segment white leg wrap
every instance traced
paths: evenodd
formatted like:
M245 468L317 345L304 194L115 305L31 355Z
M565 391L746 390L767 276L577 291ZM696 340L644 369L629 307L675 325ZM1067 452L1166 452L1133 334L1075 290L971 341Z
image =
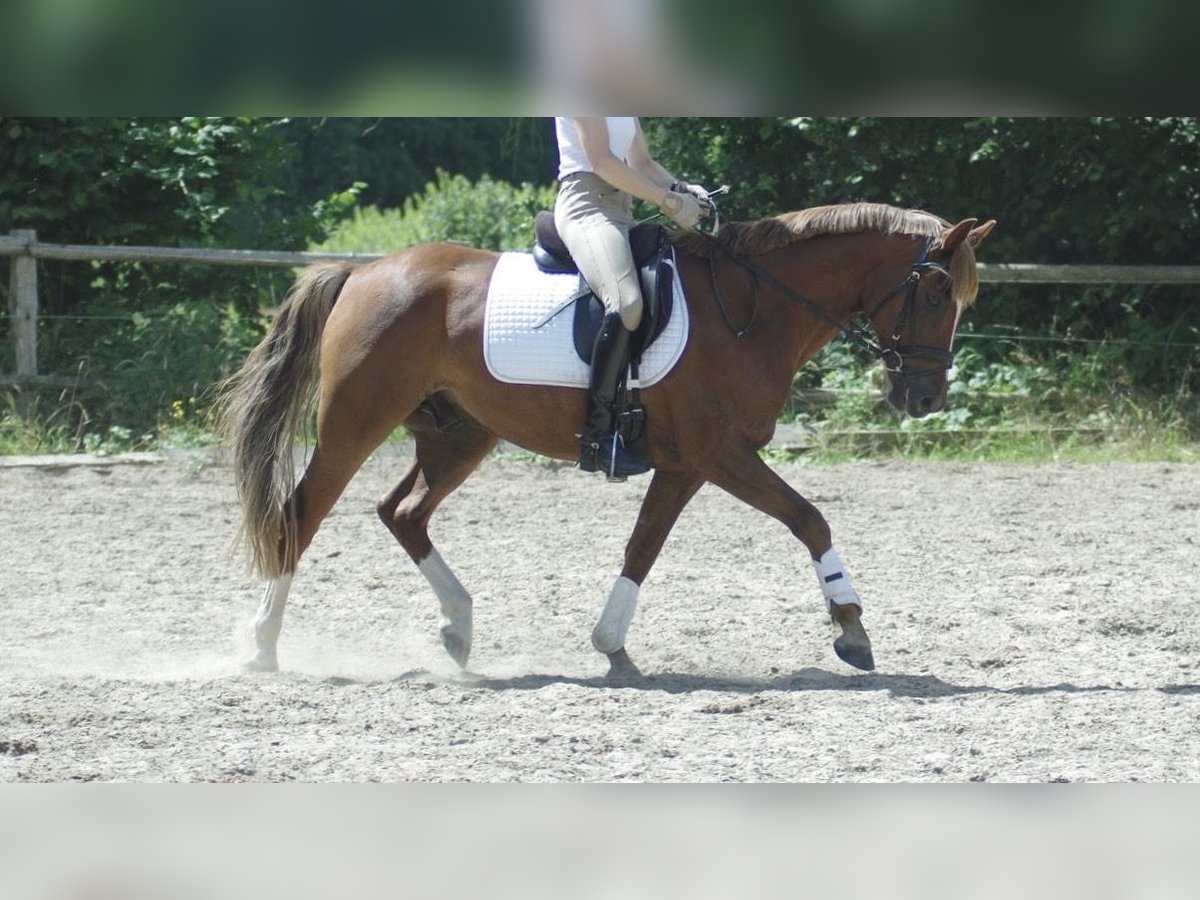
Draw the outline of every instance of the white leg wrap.
M827 606L831 611L833 605L854 604L862 608L863 604L853 586L837 551L832 547L818 560L813 560L813 566L824 596Z
M432 549L429 555L418 564L418 569L430 584L439 600L442 617L441 626L443 631L449 631L465 642L469 646L472 630L472 612L473 602L470 595L445 562L436 549Z
M267 584L254 621L254 630L256 646L256 655L249 665L251 669L261 670L274 670L277 666L277 644L287 600L294 575L288 572L273 579Z
M592 643L596 650L603 653L612 653L624 647L626 636L636 609L639 586L629 578L621 576L617 579L612 588L605 606L592 634Z
M280 641L280 633L283 629L283 610L288 604L288 590L292 589L292 574L275 577L267 583L254 620L254 658L246 663L246 670L252 672L277 672L280 667L277 648Z

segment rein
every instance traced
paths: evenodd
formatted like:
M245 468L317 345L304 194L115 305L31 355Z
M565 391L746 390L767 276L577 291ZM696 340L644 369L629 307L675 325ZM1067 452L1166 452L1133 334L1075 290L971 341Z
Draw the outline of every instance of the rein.
M883 347L869 328L839 321L814 302L804 297L752 262L735 254L712 235L700 232L713 248L719 249L732 261L751 274L754 285L753 293L754 305L747 323L740 329L734 327L717 283L715 253L709 253L710 273L715 300L727 324L737 339L746 335L756 323L758 312L758 286L760 280L769 283L787 297L838 330L846 338L881 362L888 371L895 375L907 375L904 357L923 357L935 360L941 365L936 369L913 370L912 374L923 374L952 366L953 352L939 348L913 344ZM915 316L916 290L923 272L934 271L950 277L945 267L928 259L936 238L929 237L914 262L907 278L885 295L865 316L871 319L901 291L906 291L904 304L893 328L892 341L898 342L905 324Z

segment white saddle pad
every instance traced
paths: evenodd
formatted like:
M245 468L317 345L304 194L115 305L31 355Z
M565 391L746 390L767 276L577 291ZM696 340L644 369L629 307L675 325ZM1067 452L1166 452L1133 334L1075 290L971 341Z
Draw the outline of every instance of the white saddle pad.
M547 274L538 269L530 253L506 252L501 255L489 286L483 335L485 360L491 375L502 382L586 388L589 378L589 367L580 360L573 344L573 306L562 306L580 287L576 274ZM642 356L637 387L648 387L668 374L682 356L688 332L688 311L677 272L673 278L674 301L671 319L659 337Z

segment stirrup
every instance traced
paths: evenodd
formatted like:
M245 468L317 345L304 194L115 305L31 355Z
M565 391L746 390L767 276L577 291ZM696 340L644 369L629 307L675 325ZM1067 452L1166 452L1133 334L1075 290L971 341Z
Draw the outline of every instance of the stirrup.
M628 480L626 475L617 475L617 462L619 446L619 432L614 432L609 449L609 462L605 472L607 482L612 483L623 483Z
M643 474L649 471L651 467L648 461L639 456L626 452L621 442L619 432L614 432L610 442L601 445L597 453L598 458L606 475L606 480L611 483L621 483L626 481L628 476Z

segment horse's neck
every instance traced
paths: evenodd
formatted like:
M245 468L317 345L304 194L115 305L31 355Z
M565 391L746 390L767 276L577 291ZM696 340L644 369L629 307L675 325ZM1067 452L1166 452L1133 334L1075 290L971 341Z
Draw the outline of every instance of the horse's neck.
M758 258L758 265L794 293L791 297L778 290L768 290L764 295L773 306L773 314L789 324L786 329L795 341L794 351L797 370L837 333L836 323L845 324L862 310L866 294L878 276L880 263L886 261L881 254L864 253L864 241L871 243L870 237L863 235L837 235L801 241Z

